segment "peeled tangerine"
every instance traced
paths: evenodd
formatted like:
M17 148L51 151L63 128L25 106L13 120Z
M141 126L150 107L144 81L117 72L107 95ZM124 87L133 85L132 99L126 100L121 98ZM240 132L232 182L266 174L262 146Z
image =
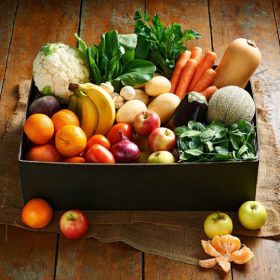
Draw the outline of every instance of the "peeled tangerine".
M237 264L243 264L247 263L251 259L252 259L254 255L252 251L247 247L245 245L241 244L240 239L234 236L230 235L223 235L221 236L217 235L211 240L206 241L204 240L201 241L203 249L204 249L205 253L215 258L213 258L199 261L199 265L205 268L209 268L219 264L226 273L230 270L231 267L229 262L233 262Z

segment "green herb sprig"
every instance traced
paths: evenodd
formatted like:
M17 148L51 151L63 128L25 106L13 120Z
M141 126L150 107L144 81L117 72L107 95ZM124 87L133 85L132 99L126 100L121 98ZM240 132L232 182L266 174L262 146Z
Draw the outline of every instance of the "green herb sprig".
M252 160L256 159L256 132L254 126L250 123L242 120L237 124L233 124L227 127L223 124L219 122L214 122L208 125L205 125L199 122L189 121L187 126L183 126L175 128L175 133L177 136L177 142L179 153L179 158L180 162L189 161L212 161L235 160Z
M135 32L138 36L136 49L135 52L135 58L146 59L154 63L157 67L157 71L166 77L170 78L174 69L177 58L182 52L186 50L184 43L189 40L193 39L197 39L201 37L199 33L193 30L186 30L182 31L181 24L175 23L165 27L157 13L152 20L148 12L142 15L141 11L136 11L134 16L135 24Z

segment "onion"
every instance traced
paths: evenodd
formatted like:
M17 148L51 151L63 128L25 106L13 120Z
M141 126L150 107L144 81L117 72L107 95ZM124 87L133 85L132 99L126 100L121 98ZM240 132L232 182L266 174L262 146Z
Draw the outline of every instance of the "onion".
M137 162L138 159L140 155L140 150L138 146L134 143L129 140L120 129L119 133L121 137L122 140L112 146L111 151L114 156L117 163L130 163Z

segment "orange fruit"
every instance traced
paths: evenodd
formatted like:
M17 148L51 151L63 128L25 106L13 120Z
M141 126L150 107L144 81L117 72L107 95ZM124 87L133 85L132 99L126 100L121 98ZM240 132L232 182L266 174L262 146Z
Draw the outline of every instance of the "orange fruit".
M23 207L22 212L22 222L28 226L37 229L42 228L49 224L52 219L53 213L53 211L49 204L44 200L40 198L34 198L36 199L32 199Z
M73 125L64 125L57 133L55 139L55 144L57 149L63 156L70 157L78 156L85 148L87 143L87 138L85 134L81 128L77 126Z
M64 162L73 163L85 163L85 158L78 156L74 157L69 157L65 159L64 158Z
M230 270L230 263L233 262L237 264L244 264L254 257L254 255L250 249L244 245L241 245L240 239L234 236L227 234L229 235L217 235L211 240L206 241L204 240L200 241L205 252L214 258L199 261L200 266L207 268L213 267L218 263L224 271L227 272Z
M39 114L34 114L28 117L25 122L24 125L24 131L27 136L29 140L36 144L46 144L52 137L54 133L54 125L52 121L48 116L44 114L38 113Z
M78 117L74 112L67 109L62 109L55 113L51 118L54 124L55 133L56 133L65 125L73 125L80 126L80 122Z
M57 162L62 161L62 157L54 146L50 144L44 144L46 145L35 146L33 147L28 151L26 159L29 160L34 161L53 162Z

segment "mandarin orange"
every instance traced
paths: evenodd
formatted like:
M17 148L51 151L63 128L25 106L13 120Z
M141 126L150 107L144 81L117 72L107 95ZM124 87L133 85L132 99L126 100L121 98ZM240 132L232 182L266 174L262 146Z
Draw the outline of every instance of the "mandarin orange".
M29 160L33 161L52 162L57 162L62 161L62 157L54 146L50 144L44 144L46 145L35 146L30 149L27 154L26 159Z
M40 198L35 198L33 199L32 199L23 207L21 215L22 217L22 222L28 226L32 228L37 229L42 228L49 224L52 219L53 213L53 211L50 205L44 200Z
M60 154L67 157L72 157L77 156L82 152L83 152L86 146L87 142L87 138L85 134L81 128L77 126L73 125L65 125L56 133L55 142L56 147Z
M24 131L27 136L29 140L36 144L43 145L41 144L46 144L52 137L54 133L54 125L52 121L48 116L44 114L38 113L39 114L34 114L28 117L25 122L24 125Z
M51 118L54 124L55 133L56 133L65 125L73 125L80 126L80 122L78 117L74 112L67 109L62 109L55 113Z

